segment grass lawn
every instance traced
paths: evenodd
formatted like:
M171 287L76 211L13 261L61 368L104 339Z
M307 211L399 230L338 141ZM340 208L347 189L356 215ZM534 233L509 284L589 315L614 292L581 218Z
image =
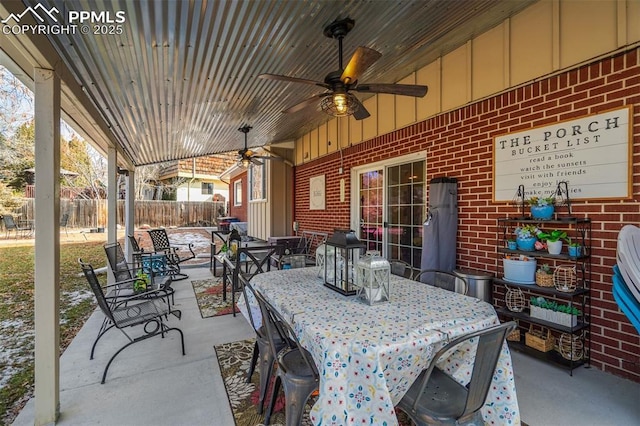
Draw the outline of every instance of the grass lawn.
M0 248L0 425L10 424L22 406L33 393L34 375L34 246L29 246ZM84 242L60 245L60 281L61 289L60 312L61 336L61 354L95 308L94 298L77 262L79 257L98 268L104 266L106 260L102 242Z

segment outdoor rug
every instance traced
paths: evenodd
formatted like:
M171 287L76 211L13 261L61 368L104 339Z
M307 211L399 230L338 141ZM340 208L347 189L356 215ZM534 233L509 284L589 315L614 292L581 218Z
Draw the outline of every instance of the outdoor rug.
M228 398L233 414L236 426L255 426L263 424L264 416L257 413L257 406L259 398L259 373L256 369L253 375L251 383L247 383L246 380L251 361L254 343L252 339L214 346ZM285 425L284 405L285 401L284 396L281 390L276 403L271 419L270 424L274 426ZM306 406L304 416L301 424L306 426L312 424L309 418L309 411L317 397L312 396ZM398 418L400 426L407 426L412 424L405 414L400 411ZM265 409L270 400L270 393L266 397ZM273 388L271 383L269 389Z
M195 280L191 281L202 318L224 315L232 313L231 300L231 294L227 291L227 301L223 301L222 292L222 277L215 277L211 279L201 280Z
M251 383L247 383L246 379L250 365L255 340L251 339L218 345L214 347L236 426L254 426L263 424L264 416L257 413L257 406L259 399L259 373L256 369L253 375ZM281 391L270 421L271 425L285 425L284 404L284 397ZM302 424L312 426L308 414L311 406L307 404ZM267 395L265 409L270 400L270 395Z

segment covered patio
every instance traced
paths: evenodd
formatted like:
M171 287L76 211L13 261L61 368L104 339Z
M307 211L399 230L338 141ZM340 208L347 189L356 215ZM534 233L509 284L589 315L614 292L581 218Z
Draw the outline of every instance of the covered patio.
M545 404L528 411L528 400L551 405L549 390L532 384L528 397L525 382L545 371L561 381L553 389L574 388L581 377L593 375L595 383L615 379L612 375L631 379L629 393L636 395L640 372L640 340L613 300L610 281L617 232L624 223L638 223L638 165L639 135L640 5L632 0L613 2L532 1L388 2L332 1L295 2L272 0L244 1L177 1L103 2L26 0L0 3L4 31L0 35L0 61L35 92L36 175L56 176L60 166L60 117L107 157L109 176L107 243L116 241L118 225L133 234L134 173L137 166L240 150L238 172L244 172L247 149L266 148L262 186L255 185L255 174L247 172L249 233L263 239L308 229L331 232L336 228L360 229L363 222L359 181L374 166L388 170L410 164L422 174L424 188L415 194L415 217L408 228L421 231L428 201L426 183L431 177L456 176L460 183L460 224L456 241L456 266L495 271L496 218L519 213L516 204L494 196L493 146L495 137L625 107L629 139L625 193L614 197L604 196L574 200L574 210L594 222L593 287L591 367L569 378L551 367L514 355L523 420L531 425L548 423L537 411L550 412ZM57 179L38 180L35 227L36 377L35 399L19 417L16 424L128 423L125 418L107 417L129 413L137 424L156 414L158 423L214 423L231 420L220 377L202 374L217 369L211 345L251 336L251 330L241 316L200 320L188 286L179 287L177 298L186 314L182 325L188 332L186 357L176 357L150 341L131 351L133 362L114 365L114 386L98 384L99 369L89 364L86 348L100 320L95 314L60 360L58 331L60 187ZM383 53L358 76L364 83L355 102L370 115L327 116L320 108L320 99L335 98L322 81L361 45ZM323 32L333 21L352 17L357 24L342 41ZM117 218L117 175L127 175L125 217ZM606 410L637 415L637 407L610 409L624 397L609 399L596 388L593 392ZM429 86L427 97L403 96L389 85ZM586 408L569 410L572 424L579 413L587 413L585 424L598 417ZM413 236L408 243L416 260L422 243ZM577 399L554 412L558 417L581 399ZM165 368L153 372L155 359L166 360ZM252 126L247 145L240 129ZM285 78L258 79L264 73ZM311 194L322 193L321 203ZM531 28L540 28L532 38Z
M86 425L93 424L116 425L233 425L234 421L214 348L219 344L254 338L255 333L243 316L224 315L202 319L189 281L176 284L176 307L182 311L182 319L175 324L184 331L187 354L183 357L179 354L177 337L169 335L166 339L155 338L135 345L121 354L112 367L106 384L100 385L102 370L111 351L123 342L124 337L116 332L106 335L94 360L89 360L90 349L102 319L101 312L94 313L62 356L60 368L61 385L60 402L63 409L57 425ZM522 421L531 426L580 424L585 425L613 425L634 424L640 413L637 403L639 384L604 373L593 368L579 370L571 379L566 371L514 351L512 356ZM34 425L34 401L31 400L12 424L16 426ZM211 278L211 271L206 267L187 269L192 280Z

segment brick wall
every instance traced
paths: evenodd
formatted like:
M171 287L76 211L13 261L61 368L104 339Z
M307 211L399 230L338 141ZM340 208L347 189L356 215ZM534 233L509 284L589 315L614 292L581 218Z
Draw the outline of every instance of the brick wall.
M504 203L492 203L492 145L494 136L528 129L633 104L633 200L584 201L572 203L573 214L591 217L593 223L592 274L592 341L591 345L592 365L605 371L640 382L640 338L633 327L619 310L611 292L611 268L615 262L617 233L624 224L640 224L640 204L637 199L640 188L640 48L520 87L344 149L344 173L339 176L340 154L336 153L297 167L295 171L296 193L295 220L299 222L301 230L310 229L332 232L334 228L349 227L350 208L348 196L344 204L339 201L340 178L345 178L347 195L351 190L349 170L354 167L418 151L427 151L427 180L440 176L457 177L459 192L459 223L457 243L457 266L496 272L496 219L516 212L515 208ZM309 177L326 174L326 211L309 211Z
M248 178L248 174L246 171L230 179L229 188L229 216L237 217L239 221L246 222L247 220L248 199L247 184ZM242 205L238 206L235 206L235 193L234 186L236 181L242 180Z

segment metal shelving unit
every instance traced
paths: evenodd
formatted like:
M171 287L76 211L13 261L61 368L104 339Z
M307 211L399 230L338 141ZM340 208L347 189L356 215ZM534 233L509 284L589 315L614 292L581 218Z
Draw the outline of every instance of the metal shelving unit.
M498 236L496 244L496 276L493 280L493 286L505 286L509 288L520 288L527 298L531 296L540 296L579 307L582 311L575 327L569 327L529 316L529 308L521 312L515 312L508 310L505 299L495 298L494 305L499 316L506 319L513 319L547 328L558 333L565 333L571 336L579 335L584 349L584 354L581 360L566 359L554 349L548 352L539 351L526 345L523 337L519 342L509 341L512 348L546 361L555 363L569 369L570 375L578 366L590 363L590 298L591 268L591 221L587 218L573 218L558 220L539 220L528 218L499 218L498 223ZM577 288L571 292L564 292L551 287L543 287L533 284L523 284L511 282L501 278L503 270L502 259L507 255L521 255L553 262L555 266L573 264L576 271ZM531 251L513 250L506 248L506 242L518 225L533 224L545 229L564 229L571 238L581 244L583 253L579 256L569 256L566 252L556 255L541 251ZM571 343L571 353L574 349L572 338Z

